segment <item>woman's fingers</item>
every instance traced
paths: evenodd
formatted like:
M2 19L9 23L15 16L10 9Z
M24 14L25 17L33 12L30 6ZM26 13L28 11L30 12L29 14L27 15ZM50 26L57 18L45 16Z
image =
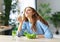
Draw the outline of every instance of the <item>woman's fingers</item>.
M18 16L17 20L20 22L23 22L24 20L24 16Z

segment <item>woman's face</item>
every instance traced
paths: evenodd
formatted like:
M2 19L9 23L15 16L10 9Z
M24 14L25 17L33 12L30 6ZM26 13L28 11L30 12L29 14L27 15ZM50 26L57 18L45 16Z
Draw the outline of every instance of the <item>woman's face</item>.
M25 16L28 17L32 16L34 14L31 8L26 8L25 12Z

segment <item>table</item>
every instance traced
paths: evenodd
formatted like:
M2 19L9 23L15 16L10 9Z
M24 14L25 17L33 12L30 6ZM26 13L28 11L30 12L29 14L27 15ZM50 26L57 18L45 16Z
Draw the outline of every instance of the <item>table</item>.
M0 35L11 35L11 32L13 28L12 26L0 26Z
M12 29L12 26L0 26L0 32Z
M35 39L29 39L25 37L21 36L23 37L17 37L17 35L14 39L12 36L4 35L0 35L0 42L60 42L60 38L56 38L56 37L52 39L43 38ZM60 35L59 34L59 36L60 36Z

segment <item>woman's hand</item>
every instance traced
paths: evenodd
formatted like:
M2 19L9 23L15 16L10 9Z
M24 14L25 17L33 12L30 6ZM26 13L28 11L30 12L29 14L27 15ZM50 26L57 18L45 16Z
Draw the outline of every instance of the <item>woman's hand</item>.
M20 14L17 19L19 21L18 32L20 32L22 28L22 25L24 20L24 16L20 16Z
M20 16L20 14L17 19L19 22L19 23L23 23L24 19L24 16Z
M44 38L44 35L37 35L37 38Z

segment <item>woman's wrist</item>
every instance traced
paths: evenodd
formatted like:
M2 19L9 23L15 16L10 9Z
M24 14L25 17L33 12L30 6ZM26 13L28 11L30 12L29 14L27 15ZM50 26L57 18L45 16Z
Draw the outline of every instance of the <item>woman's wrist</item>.
M22 29L22 26L23 22L20 22L19 24L18 31L19 33Z

